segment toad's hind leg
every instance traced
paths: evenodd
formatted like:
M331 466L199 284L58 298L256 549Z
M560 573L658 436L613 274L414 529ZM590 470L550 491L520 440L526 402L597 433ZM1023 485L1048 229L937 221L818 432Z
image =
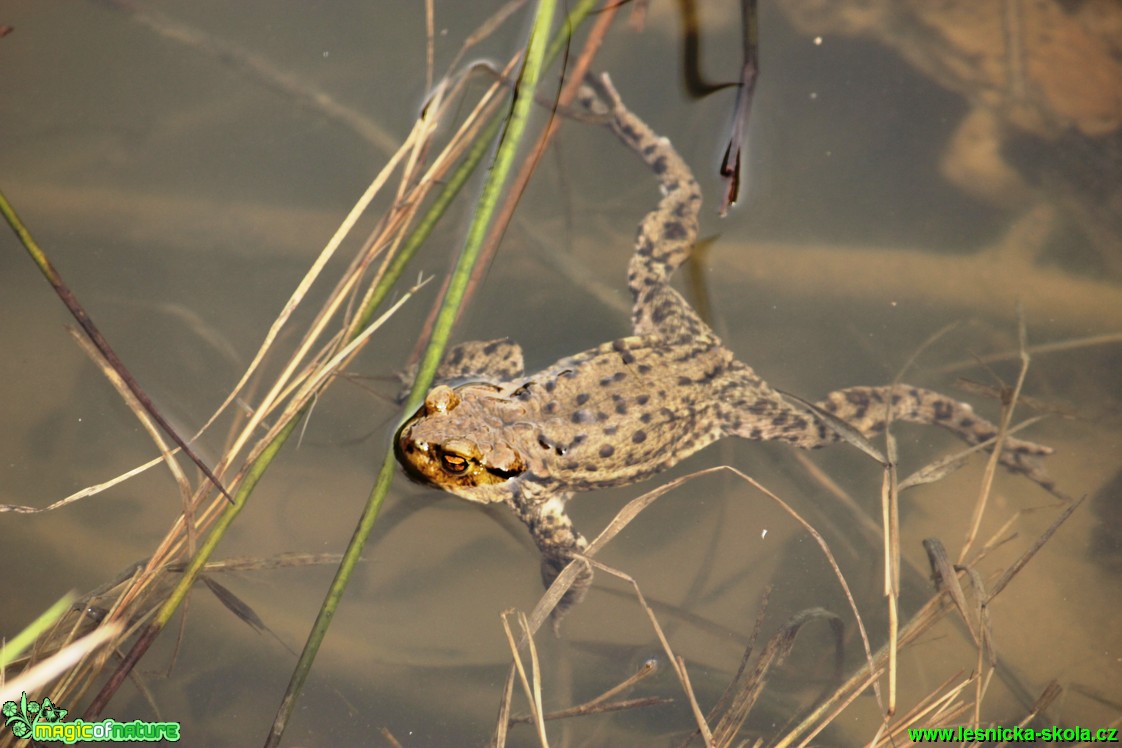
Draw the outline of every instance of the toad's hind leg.
M610 129L629 147L639 155L655 174L664 195L656 208L645 216L638 229L634 253L629 266L628 282L633 298L633 330L636 335L657 334L671 344L712 337L712 333L692 308L669 284L670 276L688 257L696 242L701 191L688 166L678 154L668 139L660 136L624 106L608 78L592 79L581 88L579 94L582 104L594 114L606 117Z
M995 438L998 427L975 413L970 405L934 391L902 384L892 386L848 388L832 392L814 405L819 408L869 438L884 431L890 408L892 420L935 425L949 430L972 446ZM737 361L738 376L727 383L721 393L722 415L726 433L750 439L783 441L805 449L814 449L837 443L843 439L827 418L821 417L809 409L789 403L745 366ZM1040 463L1039 459L1052 453L1052 448L1007 436L999 461L1013 472L1022 474L1055 494L1054 483Z
M892 419L939 426L952 432L972 446L996 438L999 430L996 425L976 414L970 405L934 391L902 384L892 386L872 387L856 387L835 391L816 404L821 409L840 419L866 436L883 433L889 406ZM1052 454L1052 448L1012 437L1005 437L999 461L1012 472L1023 474L1046 489L1054 492L1054 482L1043 468L1040 458Z

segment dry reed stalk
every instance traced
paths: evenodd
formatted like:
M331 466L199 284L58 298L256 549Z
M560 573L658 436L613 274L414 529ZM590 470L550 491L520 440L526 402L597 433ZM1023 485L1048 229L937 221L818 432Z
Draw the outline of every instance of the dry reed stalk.
M1027 350L1027 331L1019 303L1018 305L1018 336L1021 364L1016 382L1007 403L1003 403L1002 414L998 425L999 429L994 446L987 464L968 532L958 555L957 563L962 564L969 553L978 533L991 491L995 473L1012 418L1013 412L1024 384L1031 359Z
M542 697L540 664L535 643L532 636L528 635L529 629L528 620L523 612L513 609L509 609L500 616L516 669L531 711L530 720L535 726L540 744L544 748L548 748L548 741L545 729ZM520 652L519 642L525 642L531 661L531 678L527 678L526 671ZM516 615L522 635L516 643L509 621L509 615Z
M397 246L418 207L479 130L489 102L497 98L498 89L496 85L454 133L447 148L420 175L417 171L439 120L451 105L439 100L421 120L371 184L312 265L286 303L236 386L207 422L204 431L245 391L267 356L273 355L277 338L374 196L384 189L395 169L405 169L392 216L382 221L382 233L372 238L344 275L272 385L265 392L239 431L232 436L217 471L227 476L238 455L250 447L242 467L238 469L230 486L236 486L245 474L245 465L256 458L289 418L295 417L317 392L352 358L386 317L346 342L339 332L331 333L328 327L360 281L371 260L388 246ZM134 606L142 601L161 569L185 552L194 553L196 535L209 529L225 507L219 501L199 508L203 487L193 497L185 474L172 465L172 472L183 498L183 509L144 567L125 587L106 619L145 620L135 615ZM116 484L162 460L169 461L175 452L153 435L161 457L118 478L85 490L52 505L55 509ZM89 682L95 674L72 669L65 687L53 696L66 699L72 688L85 690L77 681ZM263 440L260 436L261 427L273 420ZM152 426L142 417L146 430L152 433ZM30 508L10 509L29 512Z

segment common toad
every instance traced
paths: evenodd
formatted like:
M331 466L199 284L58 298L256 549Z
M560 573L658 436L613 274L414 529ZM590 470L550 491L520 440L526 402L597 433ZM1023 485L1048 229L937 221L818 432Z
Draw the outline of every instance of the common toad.
M463 344L450 351L438 376L446 381L471 380L457 386L439 383L428 392L423 407L401 427L394 441L397 457L411 477L477 503L506 503L527 526L542 555L542 577L546 587L587 544L564 510L573 493L638 482L668 468L724 436L785 441L801 448L819 448L844 439L827 418L785 398L735 357L669 282L673 272L689 256L697 235L701 194L689 168L671 145L624 107L606 76L582 87L578 98L653 169L664 195L656 208L641 221L627 280L634 299L631 335L563 359L533 375L524 375L521 348L508 339ZM829 394L815 406L867 436L884 430L887 403L893 419L940 425L973 445L994 438L998 428L973 413L970 406L930 390L899 384L893 386L848 388ZM1034 458L1051 453L1050 448L1008 437L1000 462L1050 488L1052 485ZM587 569L554 612L557 616L582 597L592 578Z

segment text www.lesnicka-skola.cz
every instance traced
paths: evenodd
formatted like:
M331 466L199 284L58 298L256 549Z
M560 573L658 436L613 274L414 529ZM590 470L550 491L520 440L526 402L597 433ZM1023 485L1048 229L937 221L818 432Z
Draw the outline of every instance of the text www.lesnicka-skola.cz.
M908 730L910 739L915 743L976 741L977 742L1040 742L1044 743L1059 742L1069 743L1079 741L1088 742L1119 743L1118 729L1112 728L1092 729L1078 726L1064 727L1054 726L1041 729L1014 726L1010 727L999 726L983 728L959 726L944 728L913 728Z

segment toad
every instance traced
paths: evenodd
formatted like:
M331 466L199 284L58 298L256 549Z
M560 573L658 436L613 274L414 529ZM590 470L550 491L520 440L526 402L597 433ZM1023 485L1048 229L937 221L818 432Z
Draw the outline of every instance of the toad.
M654 171L664 197L640 224L627 278L633 299L632 334L562 359L534 375L524 374L521 348L507 339L462 344L449 352L421 409L403 424L394 438L397 458L412 478L479 504L505 503L525 523L542 555L541 575L546 587L588 544L566 514L566 503L574 493L640 482L668 468L719 439L730 436L754 440L777 440L811 450L844 440L837 420L868 437L884 430L887 418L945 427L972 445L994 439L998 427L975 414L970 405L933 391L904 384L847 388L831 393L812 407L787 399L736 357L670 283L671 276L689 255L696 241L701 192L690 170L666 138L660 137L625 107L606 76L581 87L579 102L603 122ZM999 461L1051 489L1037 459L1052 452L1048 447L1007 437ZM555 620L583 596L592 578L587 567L555 611Z

